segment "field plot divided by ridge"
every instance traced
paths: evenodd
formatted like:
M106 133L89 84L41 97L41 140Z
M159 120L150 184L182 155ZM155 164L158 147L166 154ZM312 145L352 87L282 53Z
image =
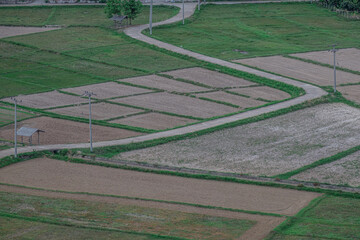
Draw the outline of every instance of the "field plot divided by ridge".
M16 27L4 26L0 26L0 38L12 37L13 36L24 35L34 33L36 33L48 31L59 29L60 28L42 27Z
M195 120L180 117L162 114L156 113L144 113L146 114L142 114L119 119L110 121L110 123L116 123L133 126L138 127L146 128L148 129L163 130L168 128L172 128L178 126L185 125L189 123L195 122Z
M39 117L22 121L18 123L18 128L24 126L33 128L37 128L41 130L45 131L45 133L40 133L40 144L53 144L76 143L84 143L89 142L89 123L84 123L66 120L46 117ZM101 141L118 139L130 137L140 135L141 133L136 132L123 129L115 128L93 125L93 141ZM0 128L0 138L12 141L14 138L14 128L13 124ZM36 133L33 139L33 143L37 143L38 139ZM27 138L24 138L24 142L28 142Z
M359 71L360 73L360 66L359 62L360 58L360 49L354 48L348 48L346 49L339 49L336 53L336 65L343 68L355 71ZM306 59L326 64L333 65L333 53L328 51L317 51L313 52L308 52L304 53L292 54L289 56L294 56L300 58Z
M149 163L208 170L242 173L247 174L272 176L293 170L358 145L360 136L356 134L360 129L360 110L343 104L322 104L273 118L232 128L219 131L194 138L178 141L144 149L121 153L113 158L123 160L149 162Z
M333 69L293 59L280 56L273 56L269 57L261 57L248 59L236 60L234 61L236 62L248 65L269 71L279 74L315 84L323 86L332 86L333 82ZM337 84L360 83L360 75L358 75L338 70L337 73Z
M10 123L14 121L14 109L12 108L6 107L2 107L2 105L0 105L0 125L6 124ZM21 111L17 111L17 118L19 121L25 118L31 117L35 115L32 114L27 112Z
M175 78L185 79L188 80L204 84L213 87L217 88L232 87L240 87L247 86L256 85L255 83L239 78L235 77L225 74L198 67L193 67L195 68L190 68L171 71L167 72L163 72L163 74L169 75Z
M195 117L202 118L207 118L215 116L222 115L233 112L237 111L237 109L232 107L223 105L194 98L180 95L172 94L162 92L160 93L155 93L143 95L126 97L127 98L112 99L111 102L115 102L120 103L133 105L154 110L159 111L163 111L182 115Z
M360 187L360 177L359 173L360 167L360 152L357 152L334 162L319 166L315 168L307 170L303 172L292 177L294 179L304 181L308 181L326 183L338 185L349 185L355 187Z
M137 109L118 105L101 102L99 103L94 103L91 105L92 115L92 119L99 120L103 120L112 118L119 117L142 112L142 110ZM51 110L47 111L65 115L66 115L78 117L87 118L89 117L89 107L86 103L85 105L75 106L62 108L58 108Z
M287 93L283 91L273 88L265 86L253 86L255 87L239 88L234 88L227 91L229 91L244 95L249 96L255 99L259 98L271 101L275 101L285 99L291 97L290 94Z
M348 86L339 86L338 85L337 90L341 92L343 96L351 101L353 101L359 104L360 104L360 85L350 85Z
M221 207L283 214L288 215L294 215L314 198L321 194L300 191L249 185L234 183L203 180L161 175L87 165L48 159L34 159L28 161L19 163L0 169L0 181L4 183L75 192L85 192L155 199L170 201L183 202Z

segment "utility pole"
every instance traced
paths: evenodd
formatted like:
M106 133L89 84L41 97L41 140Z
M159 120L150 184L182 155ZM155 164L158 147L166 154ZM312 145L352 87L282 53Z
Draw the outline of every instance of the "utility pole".
M198 9L200 12L200 0L198 0Z
M333 60L334 76L334 93L336 93L336 52L339 50L335 48L336 44L333 44L332 46L333 48L329 51L333 52Z
M14 102L15 108L14 125L14 155L16 159L17 157L17 103L20 102L21 102L21 100L17 100L15 97L11 97L11 100Z
M86 91L85 91L83 95L81 96L87 96L89 100L89 123L90 139L90 151L93 152L92 139L92 129L91 112L91 98L94 94L95 96L97 95L92 92Z
M184 24L184 0L182 0L182 8L183 22L183 26Z
M153 5L153 0L151 0L150 8L149 23L150 35L152 35L152 19Z

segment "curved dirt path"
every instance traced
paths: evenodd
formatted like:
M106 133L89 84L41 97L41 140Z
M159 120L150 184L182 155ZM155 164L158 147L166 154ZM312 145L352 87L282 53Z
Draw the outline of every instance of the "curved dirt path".
M125 29L124 33L133 38L174 52L193 57L200 60L205 61L227 67L237 70L250 73L270 79L299 87L304 89L306 94L297 98L276 104L234 115L201 123L172 130L124 139L98 142L93 143L93 147L101 147L127 144L134 143L180 135L195 132L229 123L275 111L302 103L306 101L318 98L327 94L325 91L318 87L312 85L287 78L264 72L247 67L234 63L196 53L167 43L162 42L146 36L141 33L144 29L148 28L148 24L146 24ZM30 146L18 148L18 153L23 153L35 151L52 150L64 149L85 148L89 148L89 143L81 143L79 144L63 144L34 146ZM182 4L169 4L180 8L179 14L167 20L153 24L154 27L175 22L182 20ZM184 12L185 18L190 17L194 12L197 5L196 3L186 3ZM9 149L0 151L0 159L7 156L13 155L15 149Z

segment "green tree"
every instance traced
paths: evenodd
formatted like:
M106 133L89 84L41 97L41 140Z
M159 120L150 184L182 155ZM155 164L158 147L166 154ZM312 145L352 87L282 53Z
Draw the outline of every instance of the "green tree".
M121 15L123 11L123 4L122 0L107 0L106 6L105 8L105 12L108 18L110 18L114 15Z
M138 0L123 0L122 7L123 5L123 11L124 15L126 15L130 21L130 25L131 25L131 21L136 18L139 13L141 12L143 4Z

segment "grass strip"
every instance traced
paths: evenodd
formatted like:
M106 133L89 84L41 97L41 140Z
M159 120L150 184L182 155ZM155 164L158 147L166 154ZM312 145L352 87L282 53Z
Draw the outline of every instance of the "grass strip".
M187 240L189 240L187 238L177 237L173 236L161 235L143 232L129 231L112 228L108 228L89 226L85 226L68 222L51 220L45 217L27 217L12 213L0 212L0 216L5 217L18 219L35 222L39 222L49 224L71 227L87 229L105 231L109 231L125 233L129 234L145 236L154 237L162 239Z
M360 150L360 145L354 147L344 151L336 154L332 156L324 158L310 164L294 170L286 173L273 176L273 178L286 179L288 179L292 177L293 176L313 168L326 164L336 161L343 158Z

